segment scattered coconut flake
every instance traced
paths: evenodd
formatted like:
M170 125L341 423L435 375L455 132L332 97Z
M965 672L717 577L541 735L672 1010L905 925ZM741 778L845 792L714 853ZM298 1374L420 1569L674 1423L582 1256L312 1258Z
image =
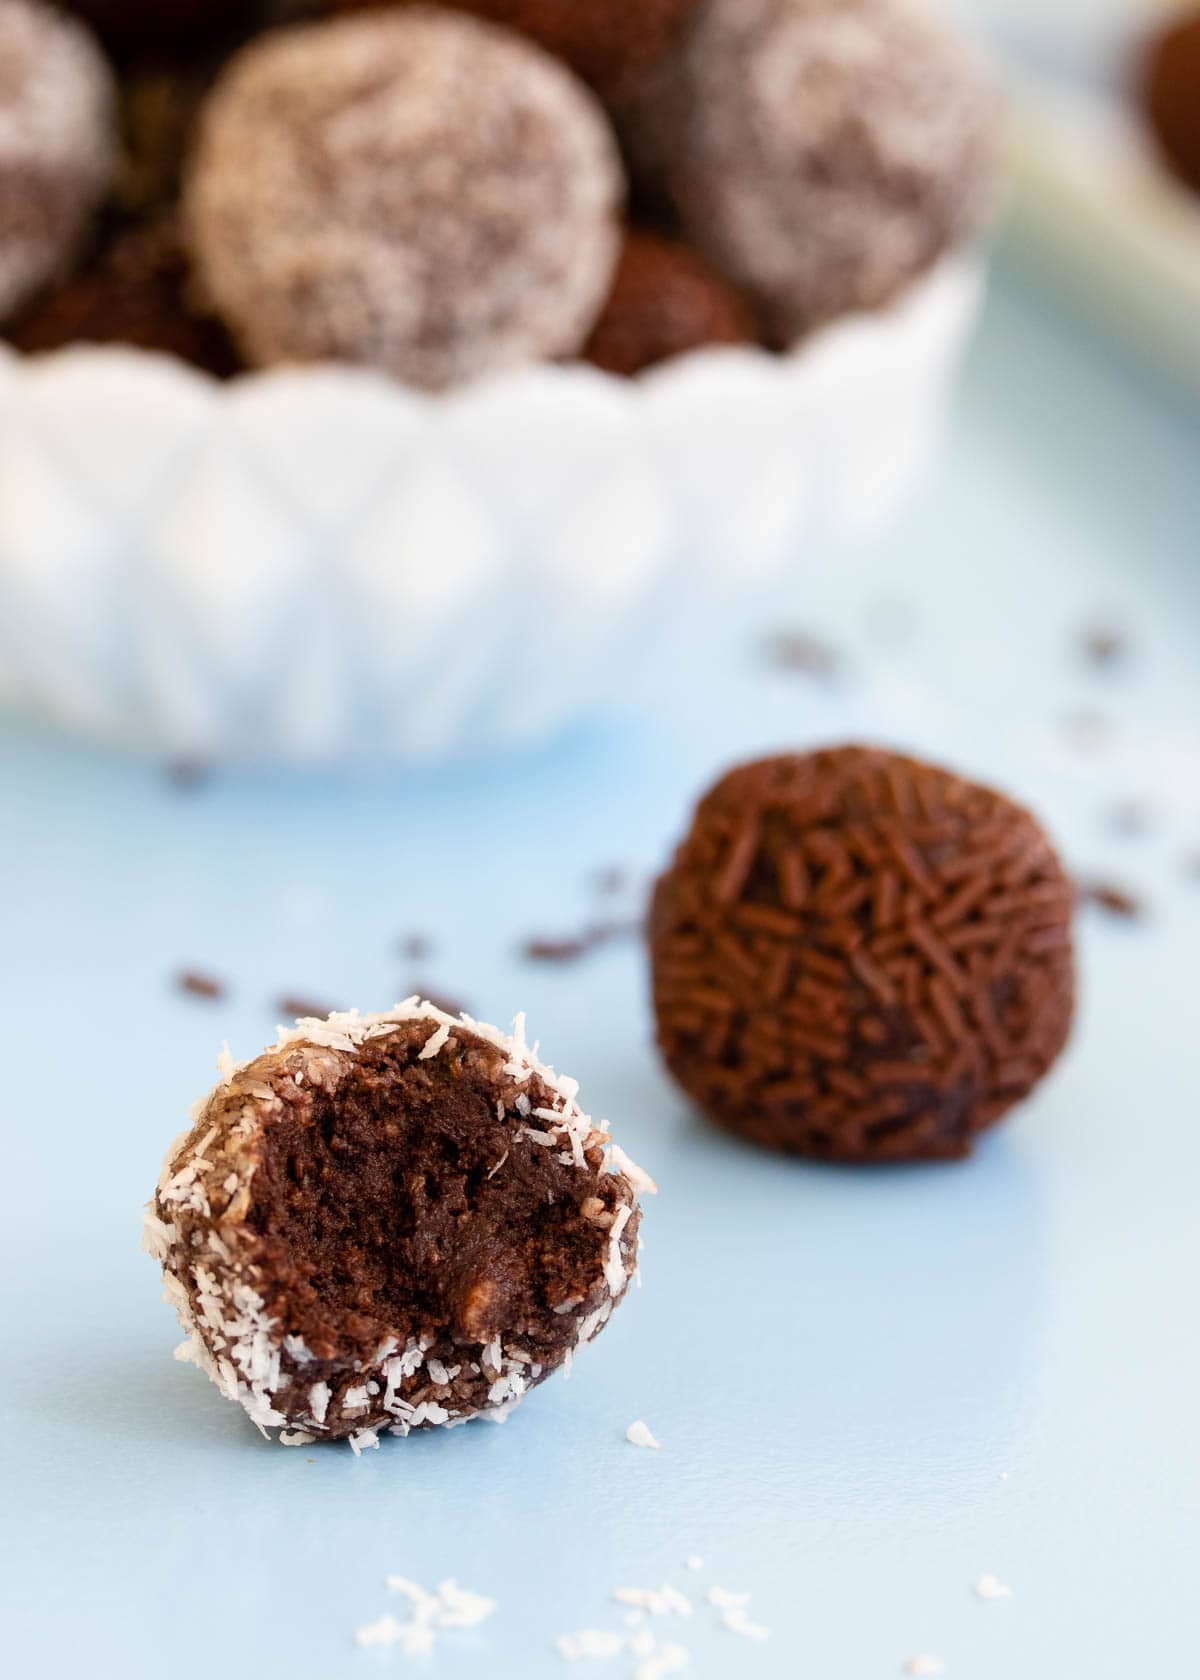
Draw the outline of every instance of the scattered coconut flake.
M722 1623L725 1628L743 1637L760 1642L769 1638L769 1629L752 1621L745 1609L740 1607L733 1607L725 1611L722 1617Z
M437 1623L442 1628L472 1628L479 1625L494 1613L497 1607L495 1600L461 1587L452 1578L439 1584Z
M625 1636L618 1632L607 1630L585 1629L572 1633L559 1635L555 1642L558 1653L566 1661L576 1661L586 1659L607 1659L619 1655L625 1650L627 1642Z
M641 1167L637 1165L619 1145L611 1142L608 1147L608 1157L610 1165L629 1179L640 1194L658 1194L658 1185Z
M995 1574L985 1573L976 1581L974 1591L979 1598L985 1600L995 1600L1008 1599L1013 1596L1013 1589L999 1579Z
M626 1438L628 1442L638 1447L660 1450L661 1444L654 1436L646 1423L639 1418L629 1425L626 1431Z
M690 1662L690 1654L687 1648L677 1643L667 1642L659 1646L653 1654L649 1655L635 1669L634 1680L660 1680L687 1667Z
M707 1590L705 1596L708 1603L717 1608L725 1610L740 1609L749 1605L751 1597L749 1592L730 1591L718 1585L712 1585Z
M216 1064L222 1083L227 1084L233 1079L236 1071L236 1065L228 1043L224 1041L218 1054Z
M695 1572L701 1571L704 1567L704 1561L702 1557L696 1554L690 1554L685 1561L685 1567L689 1570Z
M692 1605L685 1595L676 1588L665 1583L661 1588L617 1587L612 1596L618 1602L645 1610L654 1615L667 1614L692 1615Z
M285 1447L297 1447L309 1445L315 1442L317 1438L314 1434L301 1430L290 1431L282 1430L279 1437L280 1444Z
M945 1664L940 1657L930 1654L917 1654L906 1661L903 1666L903 1672L912 1676L925 1677L925 1680L931 1680L945 1673Z
M451 1029L449 1022L443 1022L430 1037L419 1053L417 1060L432 1059L438 1055L449 1040Z
M378 1433L373 1428L363 1428L348 1436L349 1444L356 1457L361 1456L362 1451L373 1448L378 1448L380 1444Z

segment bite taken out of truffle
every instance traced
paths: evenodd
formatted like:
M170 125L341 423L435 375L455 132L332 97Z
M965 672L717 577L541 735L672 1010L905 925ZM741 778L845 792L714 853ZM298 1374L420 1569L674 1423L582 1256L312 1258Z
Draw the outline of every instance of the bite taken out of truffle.
M203 284L246 355L255 364L333 360L367 364L416 386L438 390L538 361L579 354L608 293L619 250L624 180L614 137L594 96L556 60L512 33L455 12L401 7L277 31L255 41L229 63L206 106L185 188L187 218Z
M696 9L697 0L449 0L457 8L524 34L567 64L604 97L613 97L637 82L671 48L688 16ZM364 5L395 4L397 0L337 0L342 6L356 9Z
M885 307L944 254L974 234L991 201L996 100L973 58L945 24L904 0L703 0L680 45L619 110L619 121L635 171L650 201L663 196L680 218L683 232L751 300L772 341L783 349L839 315Z
M1179 178L1195 190L1200 192L1200 9L1169 23L1154 39L1147 54L1143 74L1143 99L1151 128L1164 157Z
M0 322L44 285L67 272L78 251L115 168L117 152L114 81L101 53L84 26L36 0L0 0Z
M959 1157L1047 1074L1068 1039L1074 1011L1073 888L1039 822L1004 795L919 761L871 748L849 747L750 763L727 774L701 801L689 833L655 891L649 929L658 1038L668 1068L697 1105L721 1125L780 1151L857 1162Z
M575 1081L559 1077L526 1046L521 1016L512 1037L412 998L386 1015L303 1020L256 1060L225 1073L171 1150L145 1221L145 1246L163 1264L166 1293L187 1336L176 1356L195 1363L264 1430L279 1426L284 1444L350 1437L356 1448L376 1444L378 1433L461 1424L481 1414L499 1422L525 1394L563 1366L604 1326L637 1268L640 1193L654 1186L577 1106Z
M630 377L661 363L708 346L755 343L758 334L750 311L737 292L712 271L698 254L682 242L634 229L626 237L611 294L584 350L585 359L607 372Z

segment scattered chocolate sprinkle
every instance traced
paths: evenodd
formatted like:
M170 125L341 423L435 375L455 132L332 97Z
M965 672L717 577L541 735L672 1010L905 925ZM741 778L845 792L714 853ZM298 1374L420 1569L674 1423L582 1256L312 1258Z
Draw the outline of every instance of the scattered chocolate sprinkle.
M1098 625L1089 628L1083 633L1080 643L1082 653L1086 660L1095 667L1106 670L1111 669L1124 662L1128 655L1129 645L1126 636L1114 627Z
M810 676L822 681L831 681L841 674L844 661L840 650L824 637L802 630L775 633L765 642L765 650L770 663L780 669L799 675Z
M287 994L280 998L273 1007L273 1011L285 1020L314 1019L323 1020L337 1011L324 1002L315 1001L300 994Z
M431 956L433 947L431 939L422 933L410 933L401 937L396 947L400 955L409 960L416 962L425 961Z
M619 865L610 865L595 871L592 877L592 886L597 895L603 897L618 896L630 887L632 877L629 870Z
M165 779L171 787L181 792L191 792L210 779L212 772L212 765L202 760L183 757L169 761L164 768Z
M588 924L579 935L560 938L537 938L529 940L524 946L522 954L529 961L564 964L581 960L600 946L628 937L640 937L644 932L644 921L641 917L633 919L614 919Z
M1080 882L1076 888L1080 904L1096 906L1114 916L1129 920L1141 920L1147 911L1143 900L1126 888L1106 881Z
M175 982L178 990L188 995L212 1001L219 1001L227 995L227 988L224 982L213 976L195 970L185 970L178 974Z
M586 937L558 938L533 938L522 947L525 958L530 961L548 963L569 963L580 959L588 953L590 947Z
M775 1149L839 1160L949 1159L968 1154L976 1137L1033 1089L1066 1044L1073 1013L1072 886L1035 817L999 793L928 765L874 749L853 747L744 765L726 776L701 802L690 831L654 894L649 936L659 1044L668 1066L685 1091L717 1122Z

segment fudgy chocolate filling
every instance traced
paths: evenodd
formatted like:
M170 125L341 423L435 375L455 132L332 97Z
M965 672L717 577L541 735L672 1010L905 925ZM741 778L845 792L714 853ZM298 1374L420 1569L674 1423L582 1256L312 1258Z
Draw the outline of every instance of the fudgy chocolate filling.
M525 1122L513 1107L522 1092L532 1107L551 1106L552 1093L535 1078L518 1087L502 1073L504 1057L490 1046L469 1039L453 1041L431 1059L418 1059L431 1028L424 1022L366 1044L332 1093L313 1087L265 1130L247 1225L257 1234L264 1303L288 1335L299 1336L318 1361L372 1357L385 1338L431 1337L439 1349L484 1345L497 1336L518 1337L534 1357L555 1364L575 1333L573 1318L554 1309L584 1298L597 1280L618 1188L593 1149L584 1169L559 1161L566 1144L514 1143L514 1132ZM546 1129L546 1121L530 1118L533 1130Z

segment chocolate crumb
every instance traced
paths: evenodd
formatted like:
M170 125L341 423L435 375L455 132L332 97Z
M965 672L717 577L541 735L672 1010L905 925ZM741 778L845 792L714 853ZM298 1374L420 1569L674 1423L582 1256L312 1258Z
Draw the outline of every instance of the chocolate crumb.
M324 1002L295 994L287 994L280 998L273 1007L275 1013L280 1014L285 1019L318 1019L323 1020L337 1011Z
M1080 882L1077 887L1077 895L1081 905L1093 905L1115 916L1129 920L1141 920L1146 913L1146 906L1143 900L1127 889L1110 882Z
M191 792L211 778L212 766L203 760L180 757L170 761L164 768L164 773L167 784L179 792Z
M212 1001L219 1001L227 995L227 987L224 982L213 976L195 970L185 970L177 975L175 983L178 990L190 996Z
M1098 625L1085 630L1081 638L1081 650L1086 660L1095 667L1106 670L1113 668L1126 660L1129 650L1129 643L1125 635L1114 627Z
M830 682L840 674L843 666L843 655L830 641L815 634L802 630L775 633L765 642L765 652L770 663L778 669Z
M433 945L429 937L421 933L410 933L401 937L397 945L398 953L408 960L416 962L425 961L432 955Z

